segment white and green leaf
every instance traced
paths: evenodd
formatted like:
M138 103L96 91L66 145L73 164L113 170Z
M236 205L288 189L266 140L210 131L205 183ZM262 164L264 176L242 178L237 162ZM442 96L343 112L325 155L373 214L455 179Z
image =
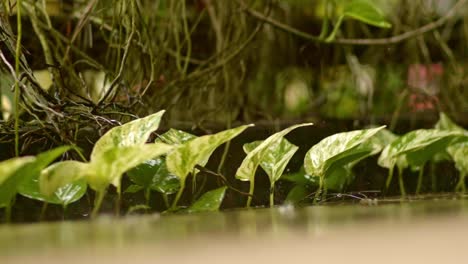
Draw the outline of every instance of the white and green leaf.
M197 164L200 165L207 161L215 149L222 144L232 139L244 131L244 130L253 125L245 125L239 127L223 131L215 134L198 137L178 146L167 155L166 162L168 170L177 176L182 183L188 175L194 168Z
M283 137L296 128L313 125L312 123L305 123L292 126L283 130L272 135L262 142L251 151L247 155L238 169L236 173L236 178L242 181L253 181L255 176L255 171L269 151L269 148L273 145L278 143Z
M372 154L379 152L382 145L373 143L369 140L386 126L382 126L377 128L351 131L335 134L324 139L312 147L306 154L304 161L304 165L306 173L314 176L325 177L336 167L344 166L362 159Z
M154 114L134 120L123 125L112 128L97 141L91 153L91 161L97 158L97 156L104 154L109 149L119 147L125 147L145 144L152 132L158 129L162 115L166 111L162 110Z
M275 183L282 175L288 163L292 157L299 148L284 138L280 138L279 140L274 142L268 146L268 150L260 162L260 165L269 177L271 184ZM247 154L254 150L256 147L260 146L263 141L256 141L246 144L244 144L243 149Z

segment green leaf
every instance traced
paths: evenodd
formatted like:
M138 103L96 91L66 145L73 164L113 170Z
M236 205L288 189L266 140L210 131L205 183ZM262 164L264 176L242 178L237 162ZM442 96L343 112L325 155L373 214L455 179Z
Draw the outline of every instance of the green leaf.
M292 157L299 148L287 140L281 137L278 141L273 142L269 145L265 154L260 161L260 165L265 171L269 177L271 184L275 183L282 175L288 163ZM263 141L256 141L244 145L243 147L245 152L248 154L249 153L259 146L260 146Z
M109 149L100 155L89 164L89 168L86 174L87 181L91 188L97 191L105 189L110 183L119 189L120 189L120 183L123 173L136 166L152 158L165 154L174 148L169 145L161 143L153 143L151 144L146 144L139 146L118 147Z
M462 142L452 142L446 149L449 155L455 163L456 168L462 173L468 174L468 143L466 139ZM454 123L445 113L441 112L439 120L435 127L437 129L463 133L464 135L468 135L468 131Z
M146 189L143 186L134 184L132 185L131 185L126 189L125 189L124 193L136 193L140 191Z
M319 183L318 177L314 177L306 173L304 167L302 166L300 170L297 172L293 173L285 174L281 176L281 179L289 181L297 184L298 185L318 185Z
M39 177L39 187L40 191L44 196L49 197L55 193L61 188L68 185L73 183L84 177L89 170L89 164L76 161L64 161L62 162L55 163L44 169L41 173Z
M270 146L276 144L280 140L287 134L293 130L299 127L314 125L311 123L305 123L303 124L295 125L276 133L272 135L262 142L251 151L247 155L238 169L236 173L236 178L242 181L253 181L255 176L255 171L269 151Z
M158 137L155 142L162 142L171 145L179 145L187 142L196 138L198 137L196 136L191 134L180 130L172 129L172 128L163 134Z
M141 186L144 188L149 188L157 191L164 194L171 194L176 192L180 187L180 183L178 177L168 171L166 164L166 159L162 157L154 159L148 160L144 162L136 167L128 171L127 173L132 182Z
M332 173L332 171L338 167L347 165L354 162L362 159L376 152L380 151L379 145L371 143L370 139L386 126L382 126L377 128L353 131L340 133L327 137L312 147L306 154L304 162L304 166L307 174L315 176L324 177Z
M7 162L6 166L13 166L14 168L7 168L5 175L1 176L4 179L0 179L0 206L4 206L8 204L17 192L19 187L25 182L32 179L33 177L37 177L42 169L44 169L47 165L65 152L71 148L68 146L63 146L41 153L31 160L29 157L21 158L19 159L26 159L26 161L19 161L14 159L12 163L8 164ZM25 163L22 166L21 163Z
M31 178L24 182L19 186L18 191L21 195L31 199L37 200L53 204L59 204L65 206L69 204L79 200L86 193L87 187L86 181L83 179L79 179L73 182L64 185L55 190L55 192L51 195L45 195L41 192L40 185L40 178L38 173L35 176Z
M441 112L439 115L439 120L436 124L434 128L437 129L441 130L456 131L462 133L466 135L468 134L468 131L463 128L459 126L450 119L445 113Z
M209 191L204 194L187 209L187 212L194 213L199 212L203 212L218 211L221 204L224 198L227 187L226 186L213 190Z
M352 179L351 175L352 177L351 169L347 166L343 167L339 167L333 170L325 179L325 189L339 192L343 191L346 186L351 183Z
M34 162L36 158L31 156L22 157L14 158L4 161L0 162L0 208L8 205L13 197L16 193L18 183L23 179L26 165Z
M95 145L91 154L91 161L97 158L97 156L104 154L107 150L118 147L125 147L139 145L144 145L152 132L158 129L161 118L165 111L163 110L151 115L146 117L137 119L120 126L115 127L111 129L98 140Z
M384 17L383 12L376 7L370 0L352 0L347 3L348 4L344 7L343 16L352 18L367 24L383 28L390 28L391 24L386 21Z
M463 142L465 143L460 143L455 145L449 152L451 156L455 163L456 168L462 173L467 174L468 174L468 142Z
M171 152L167 156L166 162L168 170L179 178L181 182L184 182L188 174L194 169L195 165L206 162L216 148L222 144L230 140L238 135L252 125L245 125L236 128L223 131L216 134L198 137L178 146Z
M299 203L305 199L311 193L305 185L296 185L290 190L285 200L285 203L290 203L295 204Z
M459 132L443 131L435 129L419 129L408 133L399 138L386 147L385 148L379 158L378 163L381 167L391 168L396 165L401 168L405 168L409 165L416 167L418 167L424 164L436 154L443 151L455 140L460 139L464 135Z

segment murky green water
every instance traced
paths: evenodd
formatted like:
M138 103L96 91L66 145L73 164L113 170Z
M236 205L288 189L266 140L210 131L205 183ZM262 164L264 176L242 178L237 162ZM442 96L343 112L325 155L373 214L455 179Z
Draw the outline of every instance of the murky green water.
M366 261L390 263L399 259L402 264L414 257L417 263L433 263L439 259L445 263L452 258L459 260L467 257L463 250L468 243L468 201L464 198L441 198L435 199L372 206L358 205L316 206L296 208L286 206L273 209L240 210L215 213L172 215L133 216L117 219L110 217L103 217L94 221L49 223L24 225L0 225L0 263L156 263L160 261L170 261L174 263L237 263L241 261L259 262L259 257L274 263L283 263L289 260L305 261L320 260L326 263L345 261L349 263L371 263ZM427 257L427 261L417 262Z

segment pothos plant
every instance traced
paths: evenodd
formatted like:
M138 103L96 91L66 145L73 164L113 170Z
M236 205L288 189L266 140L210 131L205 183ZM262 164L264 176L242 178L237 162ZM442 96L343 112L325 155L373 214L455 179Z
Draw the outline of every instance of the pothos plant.
M11 206L17 193L30 198L50 203L60 204L64 207L82 197L88 186L96 192L95 205L91 216L96 216L103 198L109 185L115 186L120 196L121 179L126 171L134 184L126 190L146 190L148 201L150 190L155 190L165 195L176 194L171 203L166 203L171 210L180 209L178 204L185 187L185 181L189 175L196 176L198 172L197 166L205 166L216 148L237 136L251 125L247 125L219 132L215 134L198 137L182 131L172 129L158 137L154 143L146 143L150 134L157 129L164 111L128 123L110 130L100 138L93 149L90 162L66 161L58 162L45 168L49 164L71 148L66 146L47 151L36 156L14 158L0 163L0 207L5 207L7 219L10 215ZM270 205L274 205L274 193L275 183L281 178L293 181L298 185L290 191L287 199L297 201L309 194L304 186L314 186L318 189L315 196L316 200L328 190L342 191L353 179L352 167L360 161L382 151L378 164L389 169L387 187L391 180L394 166L398 166L401 192L404 197L405 192L402 174L403 169L411 167L420 171L416 193L420 191L424 164L444 151L454 160L456 167L460 172L460 179L456 189L464 192L465 184L464 179L468 171L467 158L468 133L442 113L435 129L422 129L410 132L399 137L382 127L339 133L325 138L308 150L304 160L303 171L292 175L283 175L286 165L299 148L284 138L288 133L297 128L312 125L310 123L295 125L276 133L262 141L256 141L243 145L247 155L236 172L236 179L250 182L249 197L246 205L251 206L256 170L260 165L270 178ZM184 211L193 212L217 210L223 200L227 185L204 194Z
M403 170L408 167L419 172L417 185L415 193L419 194L422 184L424 168L425 164L435 156L438 153L445 150L449 146L460 141L466 141L466 136L459 132L455 131L446 131L435 129L421 129L412 131L398 138L384 148L378 160L378 164L381 166L389 169L389 175L387 181L387 188L393 174L393 170L395 166L398 168L398 175L400 190L402 196L406 195L403 178Z
M283 138L286 135L293 130L300 127L314 125L311 123L305 123L292 126L272 135L265 140L260 142L254 142L243 147L247 153L248 153L236 173L236 178L242 181L249 181L250 183L249 196L247 200L247 207L250 207L254 191L255 175L258 166L261 165L268 175L270 179L271 188L270 189L270 205L273 205L274 184L279 179L291 157L297 149L297 147L291 144Z
M378 134L385 130L383 125L382 127L338 133L325 138L311 148L306 154L304 161L304 166L299 172L285 175L281 178L293 182L297 185L288 194L287 201L296 203L302 200L309 194L307 186L312 188L316 188L314 201L318 201L321 195L325 195L327 190L342 191L348 184L352 182L352 168L360 161L370 156L378 153L382 149L384 144L381 138Z
M18 192L22 192L25 196L29 197L24 190L28 188L28 185L31 180L37 177L44 168L62 154L71 148L63 145L63 147L56 148L45 152L35 157L31 156L19 157L0 162L0 208L5 206L6 210L5 216L7 221L10 221L11 211L11 207L15 196ZM56 199L62 201L67 200L60 193L55 193Z
M58 189L63 186L79 179L84 178L89 186L96 192L95 204L92 213L92 217L96 216L99 210L107 189L110 184L115 185L119 197L121 192L121 177L125 172L134 167L151 158L165 154L174 147L163 143L156 143L146 144L147 140L151 133L157 129L164 111L160 112L132 121L120 126L111 129L98 140L93 148L89 162L67 161L55 164L42 172L40 179L40 184L41 192L46 195L50 195Z
M166 157L161 157L149 160L129 172L130 177L135 184L146 190L146 194L152 189L162 193L167 206L172 210L177 210L179 201L184 191L186 179L190 174L195 178L198 172L195 166L205 166L215 149L238 135L252 125L245 125L239 127L227 130L211 135L207 135L199 137L180 130L171 129L157 138L155 142L161 142L173 146L173 150L167 153ZM198 208L197 211L201 210L197 204L201 204L206 196L202 196L198 201L194 203L189 211L196 211L192 207ZM212 197L215 195L224 196L225 188L213 193L208 197ZM170 206L167 195L177 193Z

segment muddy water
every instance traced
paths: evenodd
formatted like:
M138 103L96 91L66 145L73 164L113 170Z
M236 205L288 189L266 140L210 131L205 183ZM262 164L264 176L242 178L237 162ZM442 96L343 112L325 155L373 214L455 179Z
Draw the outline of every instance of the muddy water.
M286 206L269 209L240 210L215 213L172 215L131 216L119 219L104 216L94 221L50 223L25 225L0 225L0 263L164 263L319 263L468 263L468 256L465 252L468 244L468 201L464 198L440 198L418 201L385 204L376 206L355 205L316 206L297 208Z

